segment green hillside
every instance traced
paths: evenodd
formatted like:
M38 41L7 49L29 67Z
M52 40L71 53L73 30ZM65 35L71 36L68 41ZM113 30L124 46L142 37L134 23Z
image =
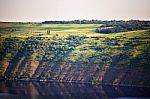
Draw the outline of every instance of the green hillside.
M150 85L150 31L148 28L144 30L139 30L126 32L122 32L110 34L105 34L95 33L95 30L103 24L53 24L31 23L2 23L1 21L0 26L0 78L10 80L27 80L31 79L38 80L54 80L74 82L88 82L99 83L114 84L137 85Z

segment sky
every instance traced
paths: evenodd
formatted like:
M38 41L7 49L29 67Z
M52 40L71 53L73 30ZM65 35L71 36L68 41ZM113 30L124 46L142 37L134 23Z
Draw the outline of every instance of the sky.
M150 20L150 0L0 0L0 21L23 21L27 22L31 21L33 22L49 20L69 20L82 19L86 19L109 20L129 20L133 19L144 20Z

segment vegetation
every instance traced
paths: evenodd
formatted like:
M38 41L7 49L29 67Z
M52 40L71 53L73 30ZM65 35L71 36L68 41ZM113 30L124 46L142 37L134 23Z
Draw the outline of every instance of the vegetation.
M23 79L27 80L31 79L46 80L72 81L95 82L99 83L126 84L145 84L150 85L150 81L149 77L150 73L150 64L149 60L150 56L149 49L150 51L150 31L147 25L141 30L126 32L107 34L95 33L95 30L100 27L109 26L106 24L55 24L31 23L0 23L0 78L11 79L11 80L18 79ZM116 25L112 22L112 26L120 26L121 23L116 23ZM111 21L109 25L110 28ZM134 26L130 28L135 28Z
M150 27L150 22L148 21L143 21L131 20L129 21L118 21L108 22L101 26L99 27L101 28L97 28L96 31L98 33L103 33L107 34L112 33L124 32L138 30L142 30L148 28L146 27Z

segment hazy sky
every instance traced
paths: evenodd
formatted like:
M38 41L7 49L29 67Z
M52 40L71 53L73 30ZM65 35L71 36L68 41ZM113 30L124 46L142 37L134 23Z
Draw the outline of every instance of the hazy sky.
M35 21L54 20L65 20L84 19L93 19L108 20L115 19L117 20L121 19L126 20L133 19L150 20L150 0L0 0L0 21Z

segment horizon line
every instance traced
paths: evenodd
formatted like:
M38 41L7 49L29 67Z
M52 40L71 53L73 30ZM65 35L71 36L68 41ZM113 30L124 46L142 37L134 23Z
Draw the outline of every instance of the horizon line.
M21 21L4 21L0 20L0 22L22 22L26 23L30 22L34 22L38 23L48 21L69 21L82 20L88 20L86 21L91 20L105 21L129 21L133 20L142 21L150 21L150 19L74 19L64 20L60 19L58 20L54 19L52 20L46 20L32 21L25 21L27 20Z

